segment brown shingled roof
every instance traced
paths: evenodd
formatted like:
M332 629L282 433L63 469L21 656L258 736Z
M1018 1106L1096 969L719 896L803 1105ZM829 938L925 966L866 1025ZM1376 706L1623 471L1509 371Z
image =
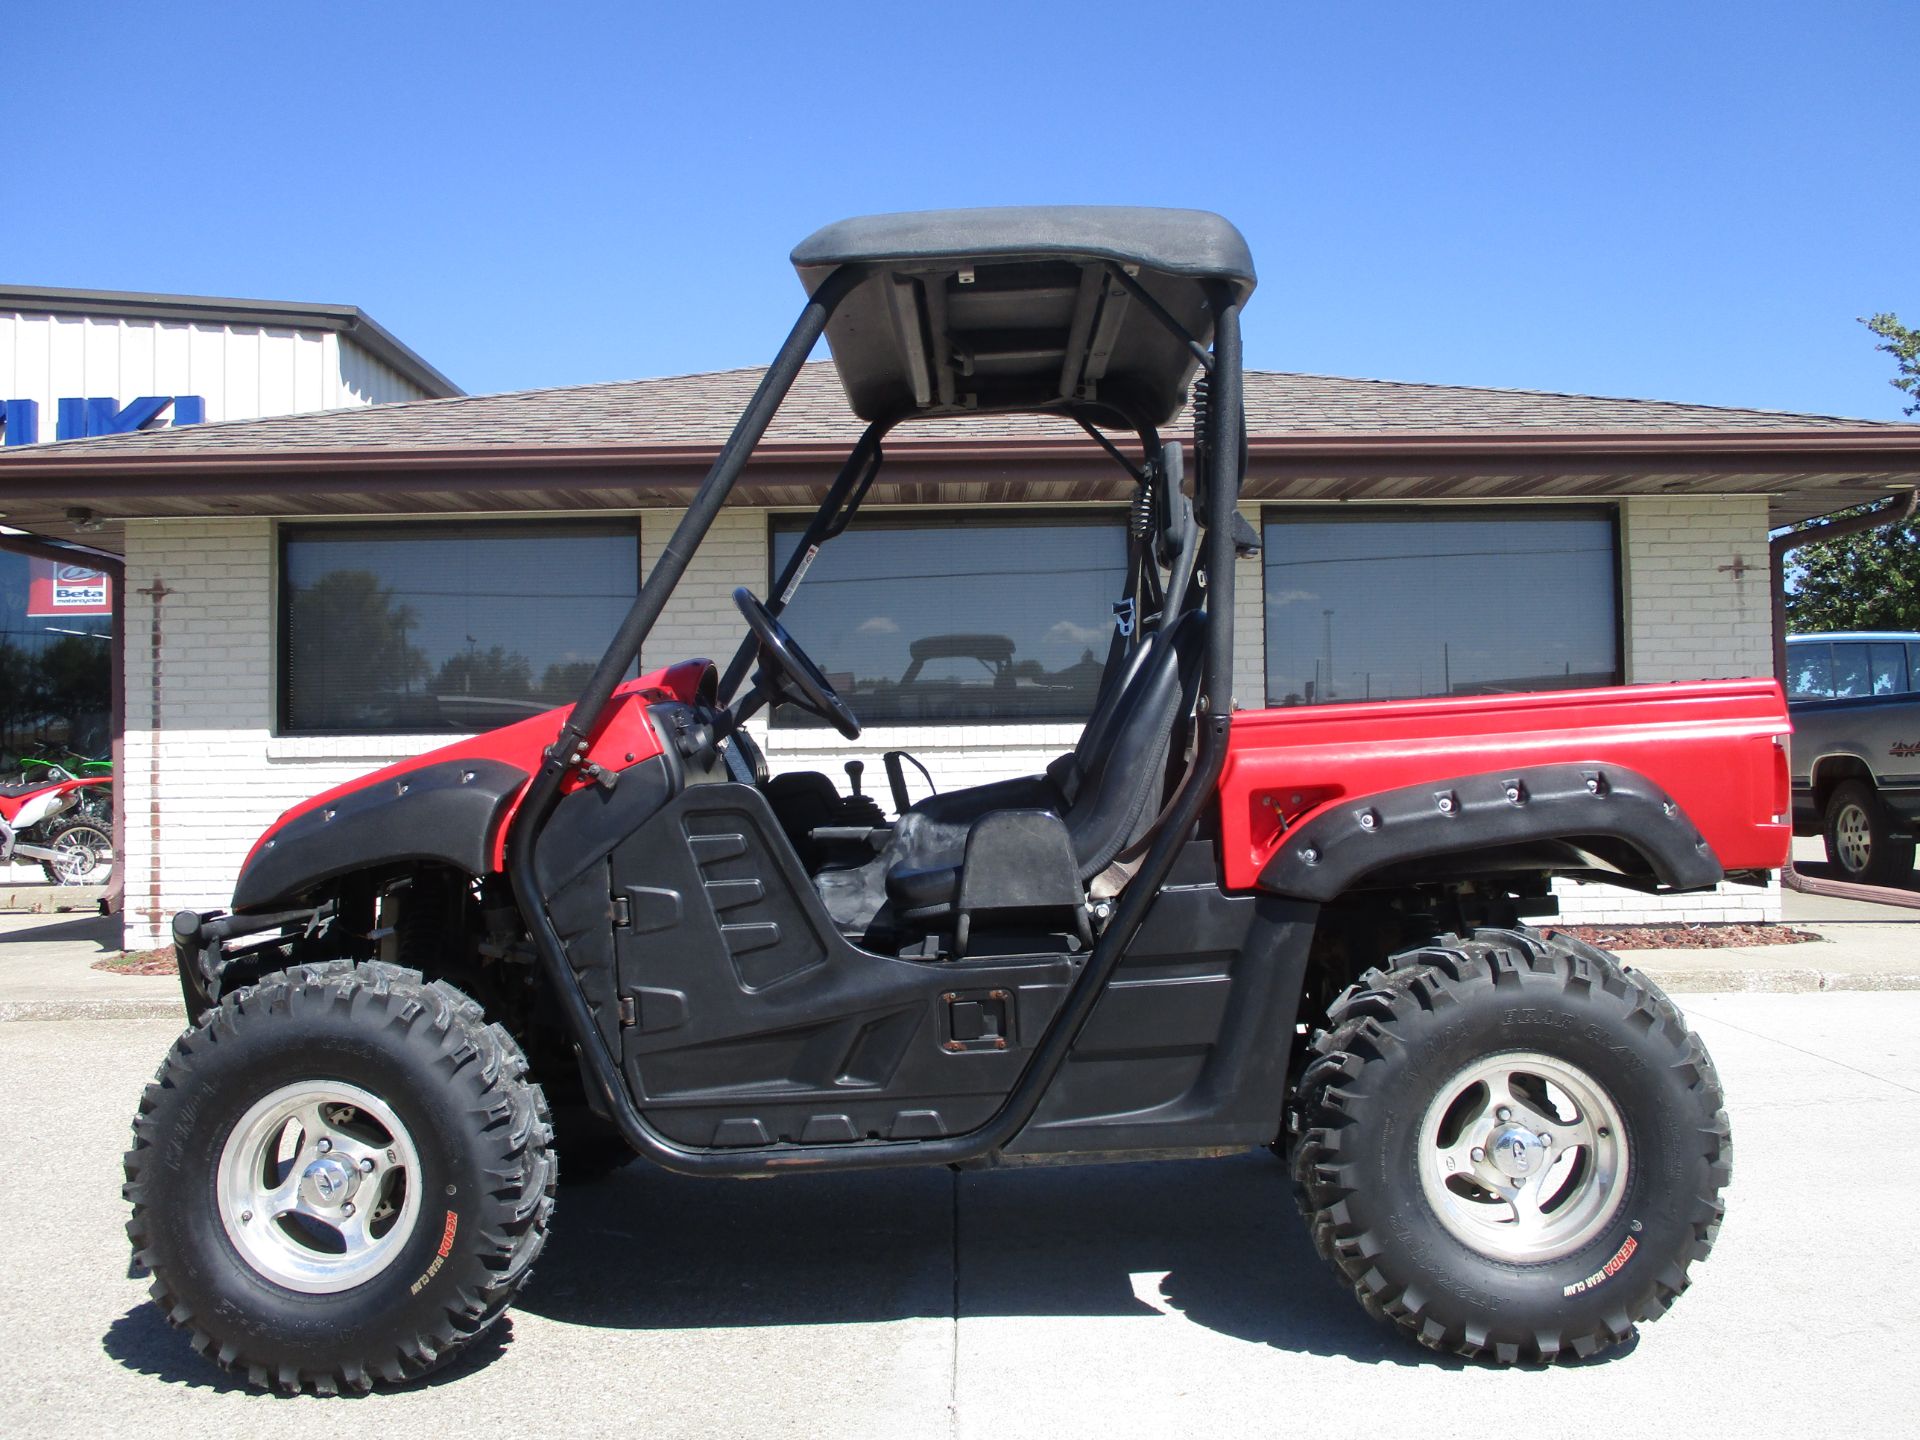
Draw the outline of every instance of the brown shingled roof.
M240 454L465 450L492 447L714 447L723 442L763 372L752 368L640 380L393 404L156 430L65 442L15 452L4 460L205 455L237 458ZM1456 435L1539 432L1649 433L1806 431L1917 428L1827 416L1555 393L1252 371L1245 378L1249 437L1315 435ZM763 442L767 445L851 444L862 428L849 411L830 362L808 364ZM1080 434L1069 421L1034 415L990 415L910 424L896 434L894 449L920 441L971 442L1072 439ZM1173 430L1186 429L1185 413Z
M123 519L169 516L468 513L680 507L701 479L763 372L745 369L496 395L420 401L75 440L0 451L0 520L39 534L111 544ZM1685 494L1764 495L1777 526L1920 484L1920 425L1667 402L1251 371L1246 386L1250 456L1244 499L1254 501L1569 499ZM1072 423L1050 416L989 415L908 423L892 435L874 503L959 507L1119 502L1129 494L1125 478ZM732 497L735 505L811 508L858 432L831 364L807 365Z

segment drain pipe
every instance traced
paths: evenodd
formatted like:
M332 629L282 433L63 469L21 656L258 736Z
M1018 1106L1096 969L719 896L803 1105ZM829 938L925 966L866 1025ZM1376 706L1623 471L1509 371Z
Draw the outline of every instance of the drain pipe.
M1873 510L1819 524L1809 524L1772 538L1769 542L1774 670L1783 693L1787 693L1786 594L1785 588L1787 555L1805 544L1899 525L1911 520L1920 509L1920 490L1910 490L1903 496L1895 496ZM1799 892L1920 910L1920 893L1901 889L1817 878L1799 874L1790 855L1781 872L1783 885Z

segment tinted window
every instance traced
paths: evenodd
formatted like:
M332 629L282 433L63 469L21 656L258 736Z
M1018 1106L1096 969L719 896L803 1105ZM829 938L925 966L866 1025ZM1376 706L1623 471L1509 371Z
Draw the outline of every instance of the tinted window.
M1825 643L1788 645L1789 699L1832 699L1833 687L1831 646Z
M1267 699L1272 704L1560 689L1617 683L1620 677L1615 526L1606 510L1554 509L1390 512L1271 511L1265 529Z
M486 522L286 527L282 536L281 686L283 730L365 733L487 729L574 700L631 602L638 582L638 528L632 523Z
M1079 720L1090 714L1113 627L1112 608L1125 584L1126 548L1124 524L1117 516L1096 522L866 524L824 544L782 619L865 723L931 723L976 720ZM803 521L776 522L771 558L776 575L795 549ZM775 711L775 725L819 723L788 706Z
M1900 643L1875 642L1869 646L1870 675L1873 695L1901 694L1907 690L1906 646Z
M1833 646L1833 693L1835 698L1856 698L1871 694L1867 644L1859 642L1837 643Z
M111 615L63 614L47 605L48 592L33 584L33 577L52 573L42 562L0 550L0 771L17 772L22 757L36 753L42 740L92 756L104 755L110 743Z

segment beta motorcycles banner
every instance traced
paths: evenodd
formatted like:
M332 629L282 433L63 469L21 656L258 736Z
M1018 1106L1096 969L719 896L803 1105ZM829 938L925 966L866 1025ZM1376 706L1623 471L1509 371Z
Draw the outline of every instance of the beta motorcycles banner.
M39 558L29 558L29 591L27 615L31 618L49 618L111 615L110 578L104 572L78 564Z

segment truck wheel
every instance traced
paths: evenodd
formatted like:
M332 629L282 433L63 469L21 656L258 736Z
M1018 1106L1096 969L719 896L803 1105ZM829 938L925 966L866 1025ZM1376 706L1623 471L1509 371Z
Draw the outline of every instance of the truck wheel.
M1892 817L1872 787L1860 780L1848 780L1837 786L1827 802L1824 827L1825 849L1830 862L1841 870L1846 879L1864 884L1899 885L1912 873L1915 855L1915 840L1894 835Z
M396 966L342 962L291 968L231 994L176 1042L141 1101L125 1163L128 1232L137 1258L154 1276L150 1293L173 1323L189 1332L195 1349L259 1386L332 1393L411 1379L444 1362L494 1323L523 1283L545 1240L554 1187L546 1103L513 1039L458 990Z
M1300 1205L1317 1247L1374 1316L1392 1322L1432 1349L1508 1364L1596 1354L1663 1313L1688 1284L1688 1266L1709 1254L1724 1209L1719 1194L1731 1175L1731 1140L1716 1072L1701 1043L1658 989L1607 954L1568 937L1483 929L1469 942L1445 935L1366 974L1331 1006L1330 1029L1316 1034L1297 1096L1294 1173Z

